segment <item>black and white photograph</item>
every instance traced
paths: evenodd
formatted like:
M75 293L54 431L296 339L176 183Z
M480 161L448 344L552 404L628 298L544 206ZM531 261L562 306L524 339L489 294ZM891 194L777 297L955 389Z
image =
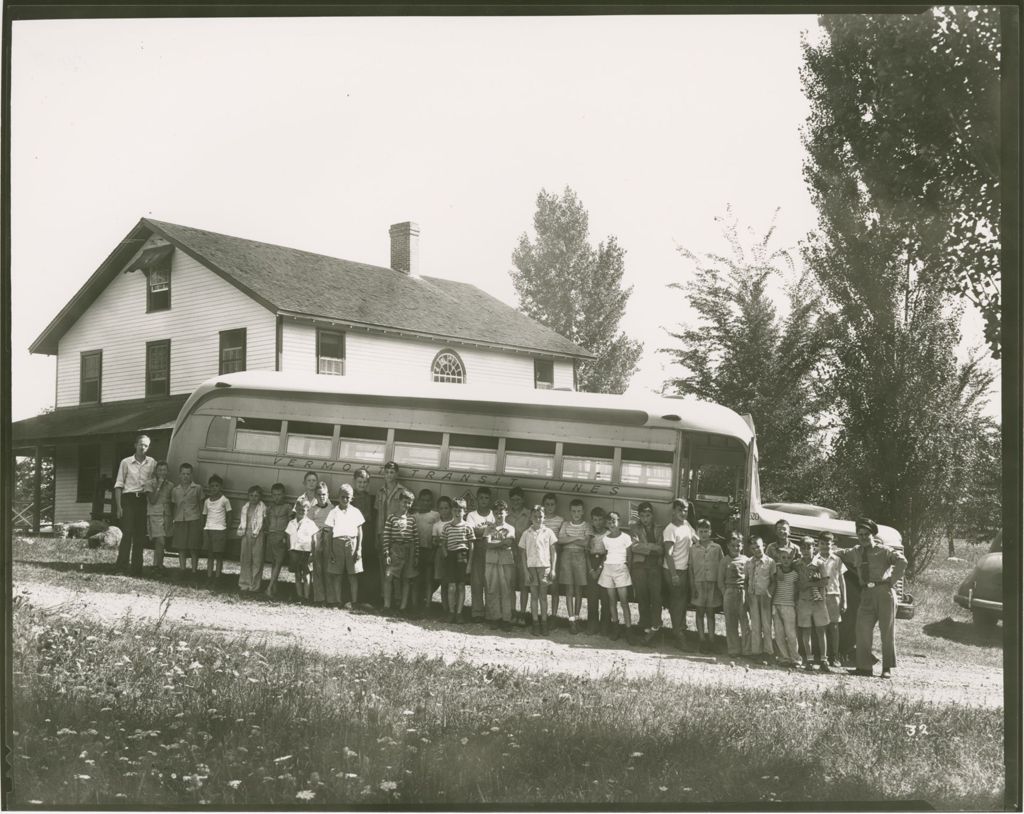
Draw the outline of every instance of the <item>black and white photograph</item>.
M1019 7L971 5L899 8L573 8L557 14L500 7L290 10L286 7L122 7L10 6L5 24L7 362L4 541L9 572L2 807L11 810L691 809L1020 810L1020 657L1019 34Z

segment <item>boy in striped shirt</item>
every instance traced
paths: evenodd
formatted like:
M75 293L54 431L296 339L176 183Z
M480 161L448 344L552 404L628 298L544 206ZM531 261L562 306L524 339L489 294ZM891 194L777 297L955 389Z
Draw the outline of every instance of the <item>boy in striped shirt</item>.
M796 625L796 603L798 583L798 573L794 566L792 553L788 548L780 547L779 552L780 559L775 576L775 590L773 598L773 613L775 637L775 643L780 653L780 664L787 667L798 666L800 662L798 647Z
M445 574L448 585L448 607L451 623L459 624L464 605L466 577L471 567L471 546L475 540L475 531L465 519L467 504L463 498L456 498L452 505L452 520L443 527L445 542L444 548L445 564Z

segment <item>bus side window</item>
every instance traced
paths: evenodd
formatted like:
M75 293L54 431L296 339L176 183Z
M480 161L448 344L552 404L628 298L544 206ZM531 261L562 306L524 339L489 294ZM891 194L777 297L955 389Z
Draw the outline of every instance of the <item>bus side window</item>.
M235 436L235 450L252 452L275 453L279 451L282 422L276 419L238 418Z
M504 473L547 478L553 477L554 465L555 441L540 441L529 439L518 439L508 438L506 442L505 464Z
M386 428L341 425L340 430L340 439L339 458L349 458L360 461L384 464L388 432Z
M613 467L614 451L613 447L565 443L563 447L562 470L562 477L567 479L604 482L611 481Z
M289 421L287 429L287 443L286 450L288 454L327 458L331 457L331 450L333 431L333 425L328 424L294 421Z
M229 447L231 420L230 416L216 416L211 420L207 434L206 441L206 447L225 449Z
M620 482L626 484L666 488L670 488L672 484L672 473L673 453L665 450L652 450L623 448Z
M397 464L434 468L439 467L441 456L442 434L437 432L429 432L413 430L395 430L394 457Z
M452 433L449 438L449 458L448 467L457 470L487 472L495 472L497 468L497 460L498 438L489 436L463 435Z

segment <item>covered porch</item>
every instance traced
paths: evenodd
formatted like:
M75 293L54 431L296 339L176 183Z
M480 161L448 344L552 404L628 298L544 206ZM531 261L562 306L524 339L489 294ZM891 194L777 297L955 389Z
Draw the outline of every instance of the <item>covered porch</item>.
M24 495L12 505L12 524L38 534L49 507L53 524L112 517L112 491L118 465L121 459L132 453L135 435L146 432L151 438L150 455L159 460L166 456L173 424L188 395L179 395L156 399L144 399L61 409L12 423L12 450L16 460L22 458L21 472L31 468L32 488L20 490L31 492L31 501ZM44 472L48 460L52 461L53 483L52 505L43 490ZM27 468L25 458L32 460Z

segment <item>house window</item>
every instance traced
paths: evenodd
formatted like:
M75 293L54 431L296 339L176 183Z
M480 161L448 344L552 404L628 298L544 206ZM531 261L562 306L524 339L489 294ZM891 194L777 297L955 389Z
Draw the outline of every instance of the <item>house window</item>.
M170 270L169 266L165 268L154 268L148 273L147 288L147 312L170 310Z
M82 352L80 359L80 403L84 404L93 403L99 403L101 399L102 361L102 351Z
M170 340L151 341L146 344L146 380L145 393L147 397L160 396L169 396L170 364Z
M78 469L76 503L93 503L100 473L100 445L96 444L78 445Z
M340 332L317 329L317 370L318 374L335 375L344 375L345 357L345 334Z
M219 370L220 375L246 370L246 328L220 331Z
M554 385L553 360L534 359L534 377L536 389L553 389Z
M465 383L466 377L465 367L459 355L451 350L447 349L441 351L435 356L432 366L432 378L434 382L447 383Z

